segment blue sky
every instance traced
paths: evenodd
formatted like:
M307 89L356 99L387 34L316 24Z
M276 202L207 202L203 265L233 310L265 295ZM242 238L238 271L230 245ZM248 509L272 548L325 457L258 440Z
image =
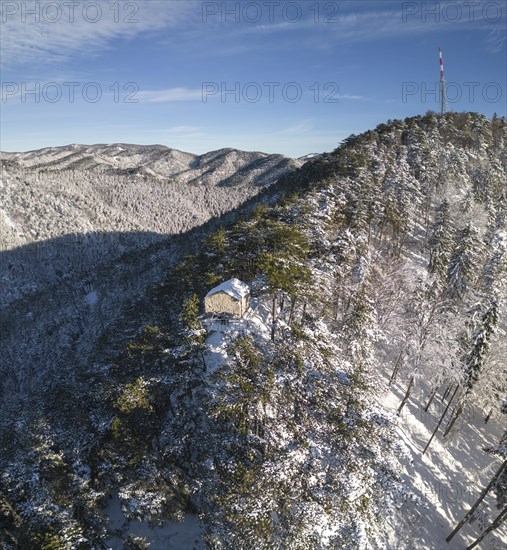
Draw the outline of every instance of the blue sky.
M388 1L292 1L276 0L213 2L139 0L135 1L21 2L2 0L1 64L2 70L0 148L5 151L20 151L72 143L159 143L197 154L225 147L281 153L292 156L331 150L346 136L366 130L388 119L405 117L438 108L435 91L439 75L438 46L443 48L451 110L506 115L506 52L507 2L480 0L444 2Z

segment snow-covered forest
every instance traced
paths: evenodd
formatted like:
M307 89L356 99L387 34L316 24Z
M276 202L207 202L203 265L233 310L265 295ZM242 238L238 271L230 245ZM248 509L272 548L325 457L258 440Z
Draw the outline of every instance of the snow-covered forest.
M275 155L226 149L199 156L174 150L164 146L117 145L91 146L74 145L24 153L4 153L0 155L2 177L0 185L1 208L0 213L1 251L11 251L4 261L7 267L4 274L1 307L51 284L62 283L76 274L83 278L91 268L119 257L126 252L142 250L170 235L179 234L233 209L287 172L299 167L302 162ZM53 247L49 241L64 238L61 246ZM28 258L35 251L39 260L36 264ZM112 233L123 233L120 242ZM98 237L91 247L92 234ZM22 247L28 247L24 255Z
M235 211L268 189L279 176L303 164L279 155L225 149L198 156L161 146L118 145L73 145L23 153L1 153L0 204L0 236L2 265L0 299L2 326L0 345L2 351L1 384L17 404L17 394L29 391L32 385L39 386L38 378L44 379L46 371L76 362L88 363L90 350L104 332L122 316L122 310L141 296L148 285L164 278L168 270L185 251L191 250L211 227L235 216Z
M348 137L334 152L314 158L281 178L236 220L199 234L194 250L179 250L180 261L125 309L117 324L105 326L92 288L87 295L97 338L87 358L44 368L44 375L2 384L0 430L0 544L6 548L170 548L170 538L186 534L174 548L304 549L495 548L504 548L507 490L507 383L505 302L507 229L507 121L468 113L432 114L387 122L361 135ZM217 284L234 276L251 285L252 307L243 319L223 322L203 315L203 296ZM470 498L443 502L425 498L420 483L437 482L445 485L469 483Z

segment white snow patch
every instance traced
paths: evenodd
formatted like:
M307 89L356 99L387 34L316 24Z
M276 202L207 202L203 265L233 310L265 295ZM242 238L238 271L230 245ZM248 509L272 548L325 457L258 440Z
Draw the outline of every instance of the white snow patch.
M448 438L442 439L441 428L425 455L421 454L435 427L443 408L439 400L435 400L428 412L424 412L425 401L431 390L430 385L421 381L418 390L414 391L411 402L402 410L398 432L408 451L408 456L399 456L404 470L402 476L404 482L415 494L400 506L400 513L389 520L389 541L386 547L390 550L398 550L402 548L440 550L463 550L476 539L498 513L494 495L488 495L479 508L475 521L464 526L448 544L445 540L460 520L464 517L500 464L498 459L484 452L483 448L499 440L504 428L498 420L491 419L488 425L484 423L483 415L477 411L471 411L460 419ZM382 405L394 414L406 390L406 381L399 381L384 396ZM486 550L507 549L507 530L503 527L496 530L484 539L479 548Z
M98 293L95 291L91 291L86 295L85 300L86 304L91 307L96 305L98 301Z
M145 538L149 545L150 550L199 550L205 548L202 540L203 528L198 517L192 514L187 514L183 522L179 523L171 522L166 522L162 525L151 525L147 522L134 520L128 521L123 514L121 502L118 495L113 495L106 510L109 521L109 531L112 535L106 542L106 548L113 550L122 550L124 546L122 542L128 535L132 535Z

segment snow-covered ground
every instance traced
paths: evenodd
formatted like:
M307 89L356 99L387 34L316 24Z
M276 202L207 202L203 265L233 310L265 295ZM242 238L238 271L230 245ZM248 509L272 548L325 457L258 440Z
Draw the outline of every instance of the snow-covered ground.
M484 424L484 417L479 411L469 411L463 414L447 438L442 439L442 426L424 456L422 452L429 439L444 408L440 400L442 389L426 414L424 410L430 389L428 384L421 384L413 393L410 402L402 411L398 433L408 449L408 456L401 458L404 470L403 480L418 498L406 502L401 506L399 516L392 518L388 548L392 550L418 549L433 550L463 550L476 539L498 513L493 493L489 494L477 510L476 519L462 528L448 544L445 539L468 511L500 465L500 460L483 451L484 447L497 443L505 427L499 419L492 418L488 424ZM478 547L482 550L507 549L507 528L505 524L487 536ZM406 382L399 380L383 396L382 405L395 413L406 390Z
M207 350L205 354L206 365L208 374L213 374L227 358L227 346L239 336L246 335L252 336L256 340L269 340L270 336L269 320L270 316L270 311L268 305L261 301L256 299L252 299L250 307L242 319L230 319L226 321L221 320L211 317L205 320L205 325L209 335L206 341Z
M194 515L188 514L183 522L179 523L167 522L160 526L151 526L148 522L140 521L128 521L123 514L121 502L117 495L113 495L106 510L109 520L109 531L116 534L106 541L106 548L113 550L119 550L123 548L122 540L130 535L144 538L150 545L150 550L199 550L205 547L202 542L202 527L198 518Z
M144 538L150 545L150 550L199 550L205 546L202 540L203 529L199 519L194 515L188 514L182 523L165 522L162 526L152 526L145 522L128 520L123 513L121 501L117 495L113 495L106 510L106 515L109 519L108 531L113 535L106 542L107 549L118 550L123 548L122 540L131 535ZM209 335L206 341L207 350L205 356L208 376L214 373L228 358L227 351L228 345L241 335L250 335L256 339L263 339L268 340L270 336L269 323L270 310L268 306L253 299L250 308L243 319L231 319L226 322L215 318L205 319L205 325Z
M496 514L494 494L489 494L480 506L473 522L464 526L448 545L445 539L467 512L499 466L500 460L484 452L483 448L498 441L504 428L500 418L492 418L486 425L482 414L476 411L466 411L457 423L448 438L442 441L442 427L424 456L422 452L444 408L441 399L443 388L437 395L427 413L423 411L431 387L419 380L410 400L401 413L398 433L407 450L406 455L399 458L403 467L403 481L413 497L400 504L399 513L389 519L389 537L385 547L390 550L463 550L476 539ZM160 527L137 521L128 522L122 512L120 500L115 496L111 501L107 511L110 521L110 530L124 537L130 534L143 537L151 543L150 550L186 550L203 548L202 527L197 517L188 515L183 523L166 523ZM270 340L270 301L252 300L251 307L243 319L231 319L226 322L213 318L204 319L208 334L205 356L208 376L212 374L228 359L227 350L230 343L240 335L250 335L258 340ZM382 373L384 387L380 401L381 406L395 414L406 389L406 382L403 378L397 379L389 389L387 383L390 373L386 371ZM479 546L479 550L498 550L507 548L507 530L505 526L488 535ZM119 536L114 536L108 542L108 546L113 550L122 548Z
M481 491L499 467L500 460L484 452L483 448L498 442L504 428L500 418L493 418L485 425L483 415L477 411L466 411L446 439L442 441L442 426L425 455L421 454L444 408L441 399L444 388L437 394L428 412L424 410L431 387L419 381L410 400L401 413L398 432L407 449L407 455L400 458L403 468L403 481L415 497L401 504L399 513L390 519L390 532L386 547L390 550L463 550L475 540L497 514L494 494L490 493L481 504L472 523L465 525L448 544L445 539L473 505ZM244 319L229 321L228 325L210 319L206 327L211 333L207 340L208 350L206 358L209 373L214 372L227 357L226 349L229 342L240 334L250 334L256 338L270 340L270 310L269 303L254 300ZM395 414L406 389L406 381L400 379L387 388L390 373L385 371L384 375L385 389L380 405ZM507 530L504 526L486 537L478 547L482 550L507 549Z

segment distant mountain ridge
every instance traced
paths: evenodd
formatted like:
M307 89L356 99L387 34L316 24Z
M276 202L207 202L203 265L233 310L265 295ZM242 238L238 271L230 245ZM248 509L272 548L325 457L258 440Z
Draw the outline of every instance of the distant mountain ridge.
M183 152L161 145L131 145L127 144L93 145L73 145L54 147L19 153L0 152L2 175L0 219L0 231L3 249L10 249L36 241L57 237L70 233L84 233L92 231L151 231L166 235L183 231L234 208L283 175L301 166L302 162L279 155L230 149L222 149L201 155Z
M77 281L88 280L100 264L114 265L118 258L124 254L143 250L173 235L182 233L235 209L286 174L303 165L301 161L260 152L247 152L229 148L198 155L179 151L162 145L105 144L89 145L72 144L61 147L52 147L26 152L0 152L0 251L7 251L0 298L0 308L46 289L48 285L60 284L71 277ZM47 242L59 242L68 237L66 244L57 252ZM34 262L27 257L36 249L40 261ZM95 236L100 239L100 244L90 247L90 237ZM121 235L121 243L115 236Z
M91 169L108 173L120 173L124 171L129 174L149 175L162 178L175 178L179 181L203 183L202 177L212 175L219 167L225 170L217 175L229 177L235 172L241 170L248 180L261 185L272 182L276 178L278 165L283 172L283 166L293 164L292 169L300 166L301 162L281 155L258 152L248 152L230 148L225 148L199 155L178 150L162 145L140 145L116 143L90 145L72 144L60 147L51 147L25 152L0 152L0 159L26 169L51 171Z
M321 153L310 153L303 156L299 157L298 156L298 160L306 162L306 161L313 160L321 156Z

